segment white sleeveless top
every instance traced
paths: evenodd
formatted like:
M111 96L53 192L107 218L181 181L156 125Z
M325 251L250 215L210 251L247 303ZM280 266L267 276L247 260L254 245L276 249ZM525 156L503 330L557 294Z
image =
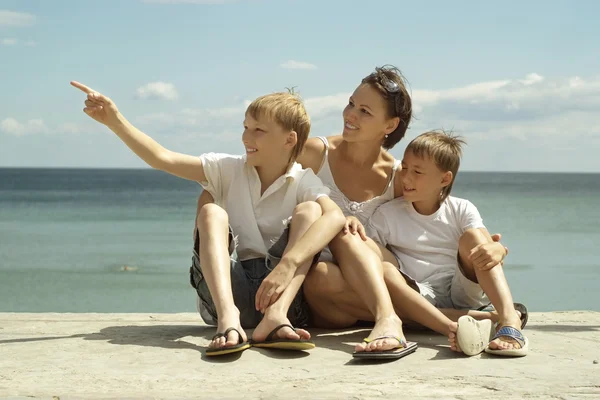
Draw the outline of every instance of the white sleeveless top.
M324 144L326 149L322 164L317 175L327 187L331 190L330 197L342 210L346 216L355 216L364 226L379 206L388 201L394 199L394 180L396 171L402 161L395 159L393 170L390 178L382 194L371 199L361 202L352 201L347 198L336 185L329 165L328 154L329 145L326 137L318 137Z
M320 168L317 174L325 186L330 189L330 197L341 209L345 216L354 216L365 226L378 207L394 198L394 180L396 171L401 164L401 160L395 160L391 176L382 194L372 198L363 202L358 202L350 200L341 191L335 183L330 167L328 157L329 144L326 137L317 137L325 144L325 154ZM333 258L328 248L323 250L320 259L322 261L332 261Z

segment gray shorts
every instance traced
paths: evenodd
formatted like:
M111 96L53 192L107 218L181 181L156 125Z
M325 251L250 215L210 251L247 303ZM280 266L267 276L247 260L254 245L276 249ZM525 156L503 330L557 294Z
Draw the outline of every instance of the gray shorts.
M255 296L262 282L270 272L279 262L288 243L289 228L288 226L276 243L269 249L267 257L240 261L236 252L237 242L230 226L229 233L229 245L231 282L234 302L240 313L240 320L243 328L255 328L262 319L263 314L255 309ZM198 310L205 323L216 326L218 319L216 308L206 282L203 276L199 256L199 236L196 231L192 260L192 265L190 269L190 283L196 290L198 297ZM309 308L302 295L301 288L290 306L287 316L294 327L307 327L309 320ZM313 263L318 259L319 253L313 258Z
M426 299L437 308L464 309L478 309L491 303L480 285L466 277L458 262L454 270L443 271L430 277L422 282L417 282L403 273L408 283L414 288Z

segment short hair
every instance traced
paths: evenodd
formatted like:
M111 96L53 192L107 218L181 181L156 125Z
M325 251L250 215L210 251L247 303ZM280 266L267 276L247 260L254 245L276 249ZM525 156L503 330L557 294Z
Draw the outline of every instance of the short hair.
M262 117L275 122L281 127L286 130L295 131L297 135L297 143L292 152L290 161L295 161L301 153L308 138L310 131L311 123L310 118L299 95L295 94L292 89L287 92L280 92L264 95L254 100L247 108L246 114L255 119Z
M424 133L418 136L409 143L405 151L410 151L416 156L422 158L429 157L441 171L452 171L452 180L449 185L444 188L441 193L441 201L444 201L449 195L458 172L462 155L462 146L467 143L462 137L454 135L452 132L448 132L441 130L432 130Z
M391 65L385 65L381 67L376 67L374 72L362 79L362 84L368 84L379 92L381 96L385 99L387 106L387 113L390 118L398 117L400 121L396 129L385 137L382 146L387 150L393 148L405 135L412 118L412 103L411 98L406 86L406 80L399 69Z

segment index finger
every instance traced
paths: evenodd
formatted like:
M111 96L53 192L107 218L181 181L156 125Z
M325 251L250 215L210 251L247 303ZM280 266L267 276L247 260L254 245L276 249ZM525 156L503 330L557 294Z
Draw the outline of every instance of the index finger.
M94 90L88 87L87 86L75 81L71 81L70 84L75 87L79 89L85 93L88 94L94 93Z

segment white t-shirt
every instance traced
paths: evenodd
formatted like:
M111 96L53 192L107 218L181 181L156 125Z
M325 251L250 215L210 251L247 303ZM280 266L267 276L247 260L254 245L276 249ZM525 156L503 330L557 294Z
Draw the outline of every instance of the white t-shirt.
M369 235L374 239L391 250L399 262L402 272L419 282L427 282L435 287L436 281L435 276L441 277L454 273L457 263L459 240L463 233L469 229L485 227L477 208L468 200L449 196L435 213L431 215L422 215L415 210L412 203L400 198L392 200L382 205L374 214L366 228Z
M208 153L200 156L207 180L199 183L214 197L215 202L227 211L230 225L234 234L238 236L237 252L240 260L265 257L268 250L282 234L296 206L304 201L316 201L320 196L329 196L329 191L311 169L302 169L300 164L294 163L285 175L280 177L261 195L261 183L256 169L246 163L246 156L237 156L225 154Z

